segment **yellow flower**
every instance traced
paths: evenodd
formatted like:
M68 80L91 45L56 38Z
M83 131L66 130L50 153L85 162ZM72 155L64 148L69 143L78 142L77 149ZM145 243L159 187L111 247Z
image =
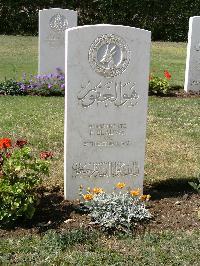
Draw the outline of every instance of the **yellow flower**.
M132 196L138 196L140 193L140 189L136 189L138 190L131 190L130 193Z
M91 200L93 199L93 195L91 194L87 194L83 195L83 197L86 201Z
M103 193L103 189L101 188L96 187L94 188L93 189L93 193L97 194L102 193Z
M151 197L152 196L148 194L146 200L147 201L149 201Z
M140 198L140 200L145 201L149 201L149 200L151 196L149 195L141 195Z
M125 183L122 183L120 182L116 184L116 187L120 189L124 188L125 187Z
M140 198L141 201L145 201L146 199L146 195L141 195Z

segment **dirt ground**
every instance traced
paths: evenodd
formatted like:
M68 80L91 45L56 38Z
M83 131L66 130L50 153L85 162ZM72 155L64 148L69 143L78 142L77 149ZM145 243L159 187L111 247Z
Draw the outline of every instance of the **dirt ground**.
M197 194L188 184L185 180L173 181L175 180L168 180L152 185L144 185L144 194L151 194L151 200L146 204L153 217L151 221L143 226L138 225L139 233L143 233L146 231L150 231L159 232L165 230L191 230L200 228L200 194ZM21 236L31 234L38 234L43 233L49 229L55 229L59 231L68 230L82 227L87 228L92 226L90 223L90 218L87 214L81 213L78 210L76 202L71 202L63 200L63 192L58 186L50 190L44 188L40 191L42 195L40 204L32 220L24 222L19 220L15 225L15 226L9 229L0 229L0 237Z
M191 91L187 93L185 91L181 90L179 91L174 91L172 96L178 97L181 98L195 98L195 97L199 98L200 96L200 92L195 92Z

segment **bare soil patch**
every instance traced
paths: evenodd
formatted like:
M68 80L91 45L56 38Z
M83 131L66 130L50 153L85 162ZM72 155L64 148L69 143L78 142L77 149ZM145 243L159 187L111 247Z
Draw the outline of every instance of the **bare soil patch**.
M175 91L174 94L176 97L181 98L199 98L200 96L200 92L195 92L191 91L187 93L183 90L179 91Z

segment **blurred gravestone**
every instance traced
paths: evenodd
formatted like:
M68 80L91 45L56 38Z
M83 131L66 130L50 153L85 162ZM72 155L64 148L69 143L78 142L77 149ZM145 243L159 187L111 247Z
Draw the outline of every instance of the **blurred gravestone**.
M65 65L64 61L65 55L65 30L69 28L77 26L77 12L71 10L56 8L50 9L44 9L39 11L39 70L39 74L55 73L57 67L63 70Z
M190 17L189 24L188 40L187 53L186 65L185 76L185 81L184 90L187 92L191 91L198 92L200 91L200 16Z
M125 182L127 187L136 188L143 188L145 144L149 70L151 33L147 31L135 28L115 25L95 25L74 28L66 31L66 66L65 70L66 76L65 119L65 160L64 164L65 172L65 198L70 199L74 199L78 198L79 186L88 187L100 187L108 192L112 192L116 183L121 182Z

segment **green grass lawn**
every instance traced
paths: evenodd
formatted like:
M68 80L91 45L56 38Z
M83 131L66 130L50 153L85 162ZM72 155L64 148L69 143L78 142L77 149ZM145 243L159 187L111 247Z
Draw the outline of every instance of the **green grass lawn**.
M171 81L171 85L182 86L183 88L185 71L186 55L186 47L187 47L186 43L182 43L162 42L153 42L152 44L151 61L151 72L158 76L163 77L163 70L167 70L171 73L172 77L170 83Z
M13 236L6 239L6 237L0 241L0 265L18 264L23 265L100 265L182 265L199 265L199 256L200 238L199 231L195 231L191 230L186 232L172 232L150 233L136 237L128 236L107 236L99 232L74 231L61 234L49 231L44 235L33 235L22 237ZM199 151L200 143L199 137L200 127L200 98L149 97L145 171L145 184L152 184L169 180L188 181L200 172L200 155ZM34 150L38 153L43 150L53 151L54 156L49 177L45 179L43 184L48 187L58 185L63 189L64 102L64 98L60 97L2 96L0 100L0 114L1 120L0 137L9 137L13 139L26 138ZM0 79L15 77L19 78L23 72L32 73L37 73L37 37L0 36ZM156 74L163 76L163 70L167 69L172 75L172 84L183 86L186 44L166 43L153 43L151 69Z
M0 35L0 80L4 80L4 78L12 78L21 79L23 72L30 74L36 74L37 72L38 41L38 37L8 36ZM152 43L151 60L151 72L161 77L164 77L163 72L167 69L172 75L171 84L176 85L183 86L184 82L184 77L186 54L186 43L155 42Z
M197 98L182 99L178 98L167 98L149 97L148 125L147 128L146 164L145 169L145 182L150 183L161 180L183 178L187 179L196 176L200 163L199 145L200 120L200 100ZM4 137L8 136L14 139L21 138L27 138L34 149L38 151L45 150L49 150L53 151L55 157L53 161L53 165L50 177L46 181L47 184L57 184L63 187L63 149L64 127L64 98L60 97L52 97L14 96L16 97L9 96L5 97L0 97L0 114L1 120L0 135Z
M146 265L159 266L164 265L168 266L175 265L199 266L199 243L200 236L199 231L193 232L165 232L158 234L153 233L142 236L135 237L125 236L112 236L108 237L98 232L89 232L82 230L77 231L72 231L67 233L59 234L50 231L43 236L39 236L35 235L23 237L19 239L14 238L4 239L0 242L0 265L15 265L13 264L23 265L91 265L89 266L128 265L141 266Z
M37 37L12 36L0 35L0 59L1 57L0 64L0 80L4 80L5 76L8 80L8 78L21 79L23 73L25 72L31 74L37 73L37 68L38 62L37 64L38 58L37 60L38 52L38 41Z

